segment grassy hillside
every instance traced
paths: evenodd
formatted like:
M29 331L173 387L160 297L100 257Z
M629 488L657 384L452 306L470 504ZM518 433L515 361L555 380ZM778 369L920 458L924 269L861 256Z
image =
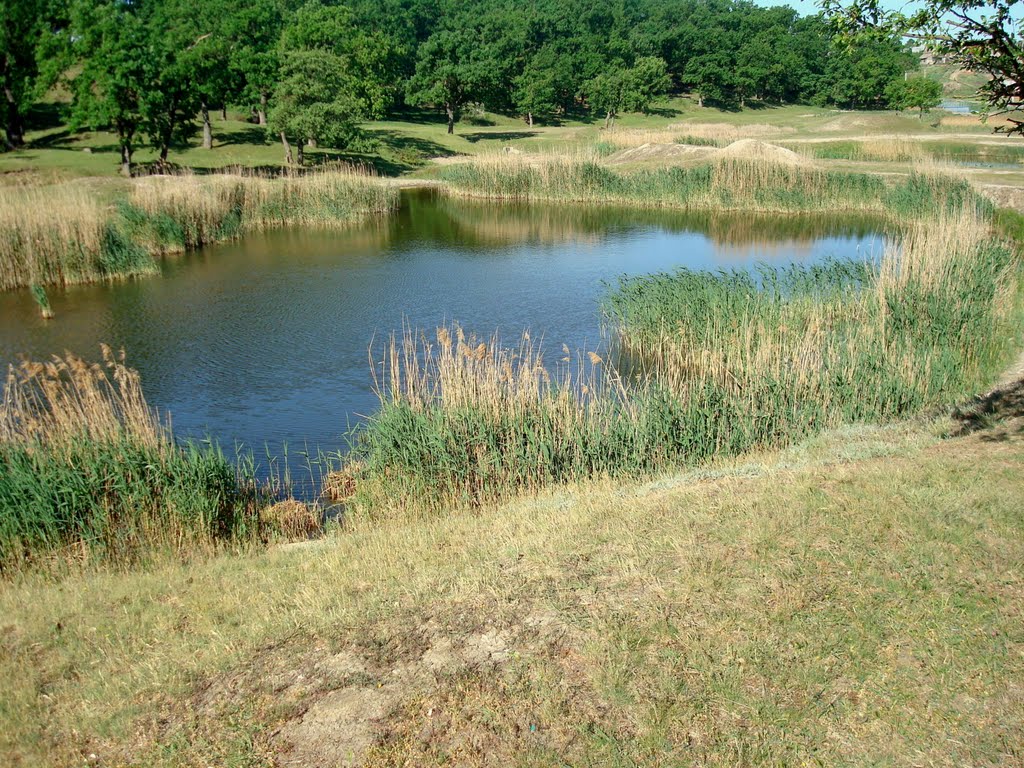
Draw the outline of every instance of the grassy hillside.
M1019 513L1024 457L1020 418L970 436L943 440L937 434L964 424L845 429L785 452L639 485L599 484L546 495L465 516L357 530L310 545L133 573L80 576L58 583L28 575L0 591L1 761L9 765L206 765L337 764L351 757L372 767L411 764L792 765L1006 765L1024 760L1024 703L1017 683L1024 674L1024 626L1019 608L1024 591L1024 523ZM1006 397L1020 416L1020 385ZM991 413L967 426L999 422Z
M397 175L416 170L432 158L473 154L506 146L527 150L561 149L593 143L602 137L601 121L567 119L556 125L527 126L522 120L489 113L466 117L457 127L455 136L447 136L444 122L437 113L425 110L366 125L367 141L355 151L339 152L327 149L310 149L307 161L314 163L337 159L367 163L385 175ZM887 112L849 112L798 105L727 111L700 107L685 97L657 104L650 114L626 114L615 124L618 129L657 129L683 122L713 123L730 126L765 126L764 138L774 140L795 136L839 139L853 135L921 134L976 133L983 139L992 130L973 119L957 120L934 113L923 122L912 115ZM119 172L117 143L113 134L102 132L71 133L60 123L59 114L52 106L36 115L38 129L29 133L29 146L16 152L0 153L0 182L28 175L111 176ZM245 120L243 114L230 112L227 121L214 117L214 149L202 150L198 135L185 147L177 147L170 155L170 162L202 171L239 165L257 168L278 168L284 161L282 146L261 127ZM154 150L141 148L134 158L142 165L157 160Z

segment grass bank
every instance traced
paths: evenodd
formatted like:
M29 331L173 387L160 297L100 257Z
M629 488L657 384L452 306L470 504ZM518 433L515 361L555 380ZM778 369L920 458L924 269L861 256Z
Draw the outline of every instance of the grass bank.
M95 190L76 184L0 188L0 290L32 285L65 285L156 272L156 256L236 237L251 231L290 225L326 227L343 226L392 210L397 204L397 190L359 172L335 169L270 179L252 174L232 174L161 176L137 179L115 192L112 204L100 200Z
M1022 761L1024 627L1018 607L1024 594L1024 523L1019 513L1024 454L1020 433L939 440L940 425L847 428L815 439L776 456L758 456L640 485L617 482L556 491L481 512L357 530L319 544L124 574L92 573L59 583L32 574L0 587L0 762L18 766L142 765L164 768L204 765L324 765L351 761L371 768L409 764L651 765L1007 765Z
M272 501L267 489L259 489L244 465L238 468L213 445L177 444L169 428L144 401L138 376L106 349L104 364L90 364L70 356L43 364L26 362L10 370L0 402L0 572L15 572L27 566L50 570L67 565L129 566L165 551L187 559L201 552L211 553L224 544L244 544L261 536L260 510Z

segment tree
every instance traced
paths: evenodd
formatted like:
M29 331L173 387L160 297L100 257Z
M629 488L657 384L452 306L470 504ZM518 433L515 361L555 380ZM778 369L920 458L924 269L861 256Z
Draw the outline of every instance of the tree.
M152 62L145 27L134 6L115 0L80 0L74 8L73 23L75 46L81 61L81 70L73 80L74 97L70 125L75 129L111 126L117 135L123 174L130 176L136 139L144 120L144 96L149 88Z
M8 148L21 147L25 140L25 112L60 71L52 66L47 68L46 63L53 64L56 60L54 47L50 45L55 31L64 24L62 4L44 0L0 0L0 116L0 125L4 129L3 145Z
M266 126L269 101L272 92L277 83L281 67L279 43L285 23L286 13L282 0L252 0L243 4L226 22L226 35L232 42L229 65L235 79L240 85L239 96L254 108L259 125Z
M989 80L979 88L979 95L986 100L989 112L1012 115L1007 118L1009 125L997 127L997 131L1024 135L1024 119L1013 116L1024 108L1024 19L1014 10L1019 0L924 0L920 9L910 14L883 9L879 0L856 0L847 6L842 0L823 0L822 5L832 21L839 39L846 42L867 37L896 34L922 39L938 53L968 70L988 74Z
M457 30L447 29L439 30L420 46L415 73L409 81L408 98L411 104L440 105L445 110L448 134L453 134L455 122L459 120L466 105L473 102L484 101L490 89L493 69L476 37L468 27Z
M392 97L386 63L389 49L386 37L364 33L355 27L353 13L346 6L321 6L310 3L301 9L283 30L278 54L282 63L279 81L274 90L269 125L281 138L287 162L292 162L291 140L298 141L297 162L302 165L305 143L313 141L340 148L347 147L357 135L359 122L368 117L379 117Z
M304 144L313 138L330 146L346 147L358 133L358 124L363 115L363 105L356 94L357 84L346 71L342 60L330 52L319 50L290 52L285 55L281 79L274 92L273 105L269 117L269 127L280 136L285 152L286 163L293 162L291 140L297 143L297 161L300 166L304 164Z
M554 112L557 107L556 72L550 49L544 49L531 59L519 74L513 79L512 101L518 113L525 116L527 124L532 127L536 116Z
M893 82L886 90L886 98L891 109L902 110L914 108L919 109L919 117L923 118L923 113L940 104L942 93L941 85L936 81L921 76Z
M867 109L887 107L886 90L891 84L904 78L906 72L919 66L917 58L911 53L893 36L858 40L852 47L834 46L830 51L822 96L823 100L845 108Z
M656 57L641 57L630 69L615 68L592 79L584 85L584 92L591 108L605 114L605 128L609 128L620 111L646 112L655 97L666 92L670 84L664 61Z

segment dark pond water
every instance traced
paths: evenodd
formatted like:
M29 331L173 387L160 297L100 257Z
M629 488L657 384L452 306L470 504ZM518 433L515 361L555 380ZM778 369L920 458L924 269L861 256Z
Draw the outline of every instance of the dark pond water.
M50 296L57 320L41 321L27 291L0 294L0 362L5 366L25 355L38 360L67 350L97 360L101 342L126 350L129 364L140 371L148 402L171 415L178 436L214 436L227 450L242 442L263 456L265 444L277 455L287 443L293 467L302 464L299 451L335 451L346 447L345 432L376 407L368 358L368 346L406 324L427 329L456 319L469 331L516 341L525 328L554 348L597 349L601 343L599 304L604 282L623 274L648 273L680 266L715 269L748 268L758 261L777 263L877 255L885 243L876 222L814 218L771 218L556 207L500 206L445 200L423 191L405 192L401 210L391 218L342 232L277 231L165 261L163 276L111 285L76 287Z

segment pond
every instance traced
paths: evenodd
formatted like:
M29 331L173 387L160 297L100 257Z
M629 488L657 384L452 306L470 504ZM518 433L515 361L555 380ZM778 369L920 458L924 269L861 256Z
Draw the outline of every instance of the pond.
M0 361L4 366L25 356L38 360L66 351L97 360L101 342L126 351L129 366L139 369L149 403L172 416L178 436L213 437L228 451L242 443L264 457L266 445L275 456L287 445L293 470L305 464L299 452L344 450L347 431L376 408L367 350L404 324L430 331L448 321L458 321L467 331L487 336L497 332L510 344L526 329L553 349L598 350L602 343L599 305L605 283L623 274L645 274L679 266L714 269L748 268L759 261L777 263L877 256L885 243L878 221L816 217L770 217L547 206L497 205L450 200L426 190L404 191L401 209L388 219L341 231L276 231L164 260L161 277L50 292L56 320L42 321L27 290L0 294Z

